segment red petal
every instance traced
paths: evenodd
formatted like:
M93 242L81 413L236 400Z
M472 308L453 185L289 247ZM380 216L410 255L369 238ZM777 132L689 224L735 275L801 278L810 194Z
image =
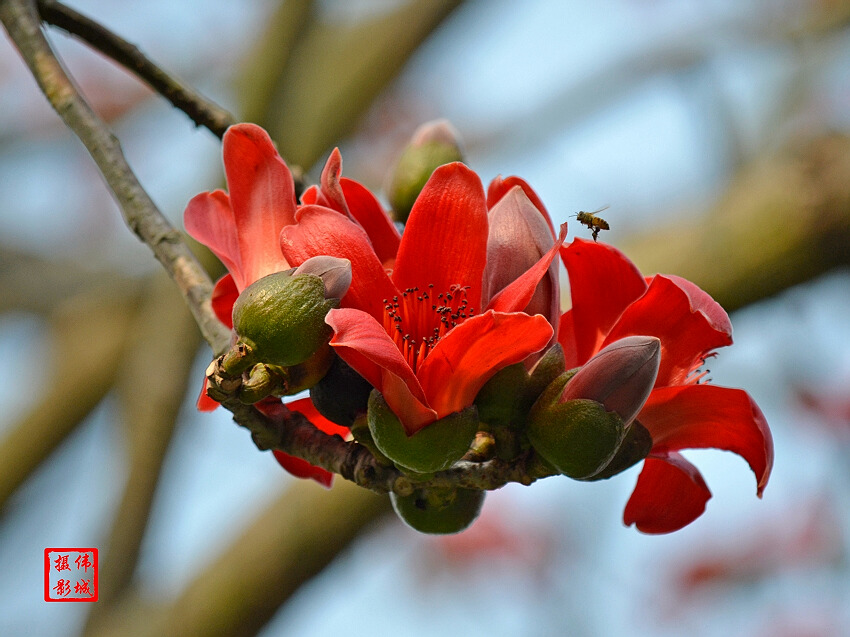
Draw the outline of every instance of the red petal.
M515 186L520 186L525 193L545 219L549 227L553 237L556 236L553 223L547 210L536 193L527 182L520 178L515 176L510 176L504 179L500 176L498 176L489 183L487 194L487 205L488 209L493 208L500 199Z
M216 401L207 395L208 380L205 377L201 390L196 403L196 408L202 412L211 412L218 408L221 405Z
M655 388L637 418L651 433L653 441L653 454L657 450L676 450L688 448L714 448L734 452L745 459L755 474L757 481L757 493L760 497L769 477L773 462L773 443L771 434L763 414L748 394L744 390L705 385L680 386Z
M572 344L576 342L575 329L573 319L572 309L561 314L557 333L558 335L558 340L560 344L568 343ZM565 360L565 366L567 370L577 367L581 364L578 359L578 354L575 346L563 348Z
M281 250L288 260L298 266L312 256L324 255L348 259L352 266L352 283L343 300L343 306L356 308L367 312L380 321L384 312L384 299L389 299L398 294L375 253L364 230L348 218L330 209L319 206L303 206L299 209L297 224L284 228L280 237Z
M628 526L635 524L639 531L650 534L661 534L676 531L691 523L703 513L707 502L711 494L698 470L679 454L672 452L662 456L652 455L646 458L635 488L626 506L624 513L624 523Z
M223 152L225 169L230 196L238 232L244 282L246 286L265 275L289 268L280 250L278 238L282 227L294 223L296 204L293 178L288 168L277 152L268 134L261 128L253 124L238 124L229 128L223 137Z
M559 250L561 245L566 237L567 227L566 223L561 226L559 237L549 252L541 257L539 261L522 275L498 293L491 301L487 309L503 312L520 312L524 310L533 296L541 279L546 275Z
M311 479L315 481L326 488L330 488L332 485L334 474L322 468L315 466L300 458L285 453L275 448L272 452L274 457L281 466L288 472L295 477L303 479Z
M603 345L630 335L658 336L662 343L662 358L656 386L676 385L684 383L690 373L702 363L706 354L715 349L731 344L731 325L724 310L703 291L683 279L658 275L653 277L646 293L627 308L606 338ZM686 283L688 287L683 287L680 282Z
M331 310L325 320L335 331L330 343L342 359L382 393L388 405L411 432L436 419L436 414L428 405L428 400L420 382L394 342L379 323L368 314L359 310L346 308Z
M236 283L240 288L246 287L242 274L240 252L236 223L227 193L220 189L210 193L200 193L190 200L184 212L184 225L188 234L211 250L235 277Z
M568 359L574 359L580 366L600 349L606 336L624 310L648 288L638 269L619 250L608 245L576 238L569 246L562 247L560 252L569 276L572 304L573 330L560 333L559 338Z
M400 245L400 234L376 197L366 188L358 182L345 178L341 178L340 183L352 217L363 227L370 239L379 260L383 263L395 257Z
M232 310L235 302L239 295L239 291L233 278L230 274L227 274L217 281L212 292L211 299L212 308L218 319L229 328L233 329L232 316Z
M484 314L472 317L448 332L436 345L421 364L417 373L430 405L440 417L459 411L471 405L482 386L500 369L523 360L544 347L552 336L552 327L542 315L531 316L521 313L500 313L489 311Z
M731 344L732 326L728 314L710 295L695 284L681 277L674 275L658 275L673 282L687 294L691 304L692 311L704 314L709 324L716 330L727 334Z
M342 159L338 148L334 148L323 169L320 180L321 184L321 191L327 201L326 206L349 217L349 210L340 182L340 177L342 169Z
M488 221L483 187L477 175L463 164L456 162L437 168L424 187L413 206L400 245L393 274L393 281L399 290L417 287L424 290L432 283L437 293L448 292L453 285L468 286L466 297L473 309L479 311L487 249Z

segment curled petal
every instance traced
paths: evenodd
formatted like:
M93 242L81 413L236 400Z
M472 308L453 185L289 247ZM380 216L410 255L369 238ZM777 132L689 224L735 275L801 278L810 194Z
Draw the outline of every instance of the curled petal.
M714 448L733 452L745 459L756 476L759 497L768 481L773 463L773 440L764 415L749 395L744 390L705 385L688 385L657 388L652 392L637 419L650 431L653 441L653 453L659 450L677 450L689 448Z
M701 313L705 316L707 321L716 331L724 333L728 336L731 344L732 326L728 314L709 294L687 279L674 275L663 275L663 277L673 282L688 295L692 311Z
M327 201L327 206L349 217L349 210L340 182L340 177L342 170L342 160L340 152L338 148L334 148L326 163L321 175L321 191Z
M706 354L715 349L731 344L731 324L724 310L707 294L691 283L680 278L658 275L653 278L645 294L626 309L604 341L606 344L630 335L650 335L658 337L662 343L662 360L656 386L683 384L690 373L702 363Z
M328 201L321 193L321 191L317 185L311 185L303 191L300 200L301 204L306 205L321 205L326 207L330 207Z
M242 266L236 220L227 194L220 189L210 193L200 193L190 200L184 212L184 225L188 234L211 250L235 277L237 288L242 289L247 286L242 276Z
M471 307L480 312L480 306L483 275L487 257L488 220L483 187L477 175L463 164L456 162L437 168L419 195L411 211L400 245L393 274L393 281L399 290L417 287L425 289L432 283L438 292L448 292L455 284L467 288L466 297Z
M510 176L504 179L499 175L488 185L487 198L487 206L490 210L497 204L499 200L514 187L519 186L528 198L543 217L548 225L552 237L556 236L553 223L547 210L533 188L524 180L515 176Z
M420 365L417 373L430 405L440 417L459 411L471 405L482 386L500 369L522 361L530 355L541 350L550 339L553 331L547 320L541 315L531 316L521 313L500 313L489 311L484 314L472 317L454 328L443 337Z
M342 177L340 181L345 198L348 204L351 216L366 232L380 261L385 263L395 258L400 244L400 234L376 197L366 188L358 182Z
M342 303L343 307L352 307L366 311L379 320L384 314L384 299L391 298L398 293L377 257L365 232L361 227L346 217L328 208L310 205L299 209L297 224L283 228L280 237L281 251L293 264L299 264L314 256L325 255L346 259L351 262L352 282Z
M635 524L639 531L650 534L658 534L669 533L680 529L689 524L701 515L711 494L698 470L678 453L671 452L658 455L654 453L646 458L635 488L626 506L624 513L624 523L628 526Z
M545 315L554 329L559 327L558 315L560 300L558 279L556 257L567 232L566 224L562 224L558 240L552 246L548 253L544 254L532 267L503 289L490 301L488 308L496 311L507 312L524 311L529 314L539 313ZM533 311L530 304L540 291L539 282L547 283L551 296L547 303L548 309L547 313Z
M288 168L277 152L268 134L258 126L248 123L231 126L223 136L223 156L231 204L236 224L242 262L242 273L247 285L266 275L289 268L288 264L280 252L278 238L283 227L294 222L296 206L293 178Z
M570 245L561 247L560 253L568 273L572 300L571 327L559 333L559 341L564 349L567 360L573 360L577 366L585 363L601 346L607 335L625 309L646 291L647 285L637 268L618 250L609 245L576 238Z
M212 292L211 299L212 308L218 319L229 328L233 329L232 310L235 302L239 295L239 290L232 275L226 274L216 282Z

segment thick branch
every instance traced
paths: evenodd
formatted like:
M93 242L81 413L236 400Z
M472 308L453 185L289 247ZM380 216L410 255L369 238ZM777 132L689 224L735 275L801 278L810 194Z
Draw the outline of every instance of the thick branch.
M117 139L81 96L62 67L41 30L39 18L33 0L6 0L0 4L0 18L50 103L65 123L82 141L97 164L119 205L127 225L152 251L178 285L192 312L204 337L216 351L223 351L229 343L229 332L213 314L210 299L213 284L176 229L167 221L138 181L126 160Z
M136 75L175 106L186 114L199 126L204 126L220 138L228 127L234 123L234 118L230 113L162 69L142 53L136 46L113 33L98 23L55 0L38 0L37 7L41 18L47 23L66 31L120 64Z

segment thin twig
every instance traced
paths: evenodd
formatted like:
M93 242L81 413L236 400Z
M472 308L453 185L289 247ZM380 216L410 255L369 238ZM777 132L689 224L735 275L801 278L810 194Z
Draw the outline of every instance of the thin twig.
M228 127L235 123L233 116L227 111L165 71L153 62L135 46L88 17L55 0L37 0L37 7L41 20L66 31L117 62L136 75L188 116L199 126L204 126L220 138Z
M229 343L229 332L213 313L210 300L212 283L178 231L170 224L141 185L126 161L119 142L80 94L55 55L42 31L34 0L6 0L0 3L0 18L49 102L66 124L84 144L93 158L117 201L128 226L152 251L178 285L207 341L215 351L223 351Z

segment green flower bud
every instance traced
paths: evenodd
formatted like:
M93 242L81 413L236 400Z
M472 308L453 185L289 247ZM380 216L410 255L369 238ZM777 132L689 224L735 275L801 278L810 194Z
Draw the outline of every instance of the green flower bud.
M552 405L549 410L540 410L533 416L528 431L528 437L536 451L560 473L576 479L583 479L592 476L608 465L623 440L625 432L623 422L616 413L606 411L600 403L585 399L580 399L561 404Z
M419 489L409 496L399 496L394 493L390 494L392 505L399 518L412 528L422 533L437 534L450 534L459 532L467 528L479 515L486 495L484 491L458 488L460 489L427 490Z
M472 406L460 412L456 412L427 425L409 437L401 422L389 407L380 392L373 390L369 396L367 421L375 446L401 469L421 474L431 473L448 469L467 452L476 433L479 424L476 407Z
M329 341L332 330L323 320L329 310L339 306L339 297L327 298L326 285L321 275L290 270L265 276L247 287L238 297L233 308L233 326L239 342L247 346L254 360L284 367L298 365L306 361ZM340 283L339 267L330 270L336 289L334 294L339 294ZM321 274L329 271L323 267Z
M411 141L402 153L390 178L387 192L394 216L397 221L405 222L417 197L435 169L442 165L463 159L456 132L446 120L425 123L415 132Z
M566 371L546 389L532 408L527 433L530 442L539 455L561 473L576 479L588 478L606 467L619 448L625 435L625 428L622 420L615 412L607 412L603 404L587 399L571 400L561 404L559 397L572 374Z

